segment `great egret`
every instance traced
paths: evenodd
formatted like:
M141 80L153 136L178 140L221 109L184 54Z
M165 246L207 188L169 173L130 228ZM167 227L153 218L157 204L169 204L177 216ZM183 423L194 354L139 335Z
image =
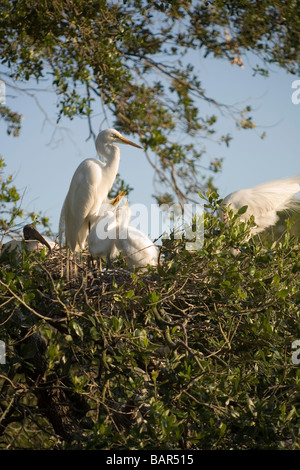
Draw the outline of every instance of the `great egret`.
M83 249L90 229L99 215L102 203L106 200L109 192L112 187L118 171L120 159L120 150L116 143L123 143L138 148L143 148L138 145L125 138L116 129L106 129L98 134L95 144L98 155L104 157L106 161L106 164L98 159L86 159L79 165L74 174L66 197L61 212L59 227L59 238L61 242L63 231L65 234L66 246L73 251L79 251Z
M256 226L251 229L251 236L254 236L269 227L275 225L279 218L277 213L286 210L294 208L296 202L294 197L300 190L300 175L294 177L278 180L268 182L246 189L239 190L231 193L223 199L224 206L235 211L244 206L248 206L246 212L240 215L240 219L244 221L249 220L250 216L254 216ZM225 222L228 222L228 215L221 212L221 216Z

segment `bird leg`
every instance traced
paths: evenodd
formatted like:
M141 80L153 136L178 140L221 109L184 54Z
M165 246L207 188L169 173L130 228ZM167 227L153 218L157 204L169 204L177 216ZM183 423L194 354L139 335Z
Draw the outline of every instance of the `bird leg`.
M69 282L70 279L70 252L69 248L66 248L67 259L66 262L66 277Z
M101 273L102 271L102 263L101 258L97 257L98 258L93 258L92 254L91 256L90 254L89 261L89 265L93 270L95 266L95 261L96 263L96 267Z
M93 269L94 267L94 259L92 255L89 255L88 258L88 268L89 268Z
M67 255L66 272L66 276L67 280L69 280L74 277L76 277L78 273L77 266L77 254L76 252L72 252L68 247L67 249Z
M107 260L107 269L111 269L110 270L112 269L112 265L110 256L109 254L106 256Z
M77 277L78 275L78 264L82 264L82 256L81 251L78 255L78 252L74 252L74 277Z

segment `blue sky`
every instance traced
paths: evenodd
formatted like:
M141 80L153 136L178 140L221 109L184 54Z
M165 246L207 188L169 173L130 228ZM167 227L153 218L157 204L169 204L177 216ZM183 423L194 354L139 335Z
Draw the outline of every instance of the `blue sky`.
M249 104L253 107L253 116L258 128L254 130L236 130L234 122L228 118L221 119L218 125L219 133L231 133L234 137L228 149L211 142L205 142L208 153L212 158L222 156L224 160L222 173L215 175L215 183L222 197L235 190L252 186L268 180L277 179L300 174L300 105L292 104L292 82L299 79L278 68L274 67L268 78L253 75L250 64L245 61L243 69L220 60L203 59L199 53L194 56L194 65L199 71L199 76L208 95L227 104L240 103L243 107ZM7 105L24 116L22 129L19 138L6 135L6 125L0 120L0 153L4 158L7 166L5 172L14 176L14 182L18 189L24 193L23 208L38 211L49 217L52 231L57 233L60 210L74 171L83 158L97 157L92 139L87 141L88 131L87 124L83 119L65 120L59 124L65 128L54 132L55 127L45 119L45 112L54 125L56 121L56 95L52 92L37 92L33 89L28 92L36 95L44 111L42 111L33 98L16 90L7 89ZM142 151L133 147L121 146L120 176L135 189L130 196L130 203L140 203L150 206L153 192L153 173ZM200 113L216 112L200 103ZM266 139L259 138L262 132L266 132ZM111 123L105 123L101 128L111 127ZM99 127L104 117L99 116Z

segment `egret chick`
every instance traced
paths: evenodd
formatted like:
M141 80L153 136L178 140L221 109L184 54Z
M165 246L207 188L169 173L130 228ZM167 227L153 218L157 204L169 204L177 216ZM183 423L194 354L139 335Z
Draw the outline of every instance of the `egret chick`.
M116 210L125 195L125 191L121 191L114 199L110 200L107 199L101 206L99 216L91 229L87 239L89 251L92 257L98 260L102 270L101 262L101 258L107 257L108 267L111 267L111 259L116 257L118 255L118 251L115 245L116 233Z
M146 270L148 265L155 267L158 263L159 251L150 238L140 230L129 225L131 217L131 212L128 205L120 207L117 211L117 236L115 244L117 248L125 257L128 264L129 268L134 269L141 268L142 270Z
M108 267L111 267L111 259L115 258L118 254L118 250L116 246L116 211L112 209L112 210L107 211L98 218L96 222L92 227L88 236L88 247L89 251L93 258L97 259L101 267L101 259L106 257L108 263Z

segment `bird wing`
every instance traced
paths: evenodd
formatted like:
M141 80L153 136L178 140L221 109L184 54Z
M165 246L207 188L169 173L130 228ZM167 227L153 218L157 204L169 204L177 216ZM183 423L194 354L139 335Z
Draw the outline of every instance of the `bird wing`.
M82 249L89 232L89 228L99 212L102 202L106 199L107 195L105 187L102 183L102 173L103 163L95 159L85 159L79 166L75 172L64 204L64 216L65 222L66 238L68 245L73 251L77 248L77 242Z
M241 216L241 219L246 219L253 215L256 223L261 229L267 228L267 227L276 223L278 218L277 213L278 212L292 208L295 204L294 197L300 190L300 176L268 182L250 188L237 191L232 193L225 197L223 201L225 205L229 206L234 211L244 206L248 206L247 212Z

